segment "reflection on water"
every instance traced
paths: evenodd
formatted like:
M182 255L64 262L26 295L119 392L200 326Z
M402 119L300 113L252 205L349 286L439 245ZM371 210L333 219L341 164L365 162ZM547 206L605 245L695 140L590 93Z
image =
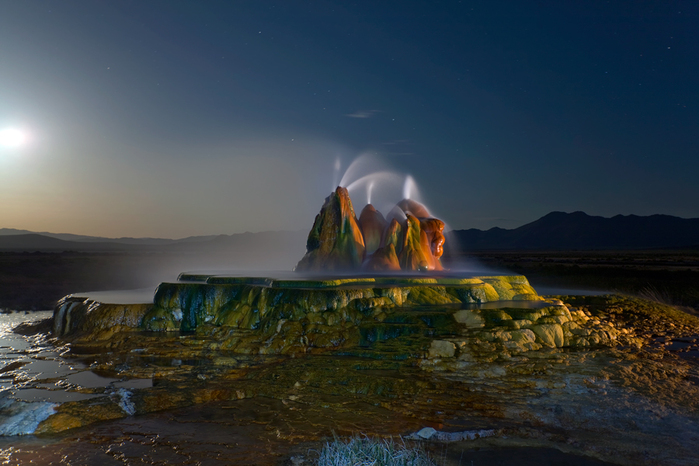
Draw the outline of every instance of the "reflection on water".
M111 386L117 388L130 389L128 390L138 389L153 388L153 379L127 379L129 380L118 381L111 383Z
M511 301L503 301L480 303L465 303L458 305L462 309L500 309L505 308L534 309L547 307L552 305L550 303L543 301L517 300Z
M532 284L540 295L565 295L588 296L596 296L608 294L610 293L610 291L578 289L566 288L552 287L540 286Z
M17 390L13 392L12 399L20 401L31 402L43 401L48 402L61 402L75 401L92 398L100 396L95 394L85 394L77 392L59 390L61 391L49 390L42 388L30 388L28 389Z
M55 346L55 341L42 334L27 336L14 333L12 329L22 323L38 322L52 316L52 311L41 311L29 313L20 312L0 314L0 435L13 435L31 433L40 422L51 414L58 403L110 396L116 391L152 387L152 379L123 380L103 376L92 372L87 364L69 355L67 346Z
M66 377L65 381L69 384L87 388L104 387L113 382L117 381L119 379L104 377L100 376L89 371L85 371L76 373Z

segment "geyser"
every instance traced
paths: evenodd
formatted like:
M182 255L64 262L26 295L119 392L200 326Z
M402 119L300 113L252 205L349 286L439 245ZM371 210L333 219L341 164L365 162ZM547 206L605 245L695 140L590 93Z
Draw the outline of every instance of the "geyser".
M443 270L440 260L443 252L444 238L444 222L431 216L427 208L415 200L403 199L389 213L390 222L370 203L366 205L357 219L347 188L338 186L325 200L320 212L316 217L307 241L307 251L294 270L301 272L318 272L337 271L344 272L367 271L426 271ZM409 184L415 184L409 176Z

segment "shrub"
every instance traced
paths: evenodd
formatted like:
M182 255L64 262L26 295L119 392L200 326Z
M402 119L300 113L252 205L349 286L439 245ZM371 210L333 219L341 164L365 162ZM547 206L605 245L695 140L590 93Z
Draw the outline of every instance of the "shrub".
M402 438L397 442L393 439L377 439L353 437L348 440L343 440L336 438L331 442L327 442L321 451L317 462L317 466L367 466L371 465L380 466L434 466L435 464L421 447L409 447Z

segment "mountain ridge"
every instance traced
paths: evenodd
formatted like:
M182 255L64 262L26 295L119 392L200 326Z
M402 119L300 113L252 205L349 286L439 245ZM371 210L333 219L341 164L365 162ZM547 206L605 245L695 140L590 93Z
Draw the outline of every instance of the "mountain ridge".
M453 241L447 240L445 254L454 254L483 250L616 250L699 248L699 218L684 218L662 214L644 216L619 214L612 217L591 216L582 211L568 212L553 211L534 221L513 229L493 228L486 230L472 229L454 230L449 233ZM0 251L67 251L90 252L196 252L202 250L211 251L218 247L230 247L243 248L253 245L261 247L272 242L303 242L308 233L304 231L270 231L254 233L248 232L229 235L213 235L195 236L178 239L152 238L110 238L68 234L42 233L0 227Z
M69 241L84 242L104 242L128 244L166 244L172 242L183 242L206 241L220 235L203 235L193 236L177 239L146 237L122 237L114 238L66 233L38 232L29 230L9 228L0 228L0 237L5 236L12 236L30 234L37 234L43 236Z
M452 234L463 251L474 250L613 250L661 249L670 248L699 248L699 219L695 218L688 219L662 214L656 214L648 216L626 215L618 215L611 217L591 216L581 211L569 213L554 211L534 221L514 229L504 229L496 227L486 230L471 229L463 230L454 230Z

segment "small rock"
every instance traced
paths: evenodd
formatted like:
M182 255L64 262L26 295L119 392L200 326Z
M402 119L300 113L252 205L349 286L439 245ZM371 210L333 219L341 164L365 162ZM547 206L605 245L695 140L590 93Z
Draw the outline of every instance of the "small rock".
M442 340L434 340L431 344L429 351L429 358L449 358L454 357L456 348L453 342Z
M430 427L426 427L418 431L416 435L421 438L424 439L428 439L432 437L437 431L434 428Z
M558 324L541 324L539 325L534 325L531 329L541 341L545 345L551 347L562 347L564 343L564 336L562 327Z
M468 310L462 310L455 312L453 316L457 323L464 324L468 328L481 328L485 326L485 320L478 311Z

